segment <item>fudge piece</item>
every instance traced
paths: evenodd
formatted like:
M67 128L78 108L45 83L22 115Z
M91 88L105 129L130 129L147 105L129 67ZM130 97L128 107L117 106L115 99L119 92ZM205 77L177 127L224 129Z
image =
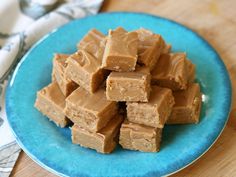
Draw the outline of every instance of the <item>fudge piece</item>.
M181 124L194 123L198 123L200 114L202 100L201 98L201 94L199 85L195 83L189 85L188 89L181 91L177 91L173 92L173 93L175 100L175 104L174 106L171 114L167 121L167 124Z
M67 119L63 111L65 106L65 97L61 91L57 83L55 82L53 82L39 91L37 93L37 97L34 105L42 114L46 116L56 124L57 126L64 127L70 122L69 119Z
M188 78L187 70L186 57L185 55L178 53L174 54L162 54L158 62L151 74L152 74L152 84L160 86L169 88L173 90L183 90L187 88Z
M195 78L195 69L196 71L195 66L190 60L187 59L186 61L187 65L187 69L188 81L189 84L194 82Z
M102 69L100 68L101 64L98 60L87 52L83 50L80 50L70 56L67 60L68 65L65 72L67 77L71 79L72 80L91 93L94 93L105 79L106 75L106 72Z
M78 47L79 50L84 50L91 54L92 55L99 60L102 61L102 57L104 52L105 47L106 39L105 35L104 35L100 32L95 29L93 29L89 31L79 43L77 47Z
M121 123L122 123L123 117L120 115L116 115L115 117L111 119L105 127L97 132L92 132L81 127L77 124L74 124L72 128L72 142L75 144L80 144L81 146L89 148L94 149L98 152L103 153L111 153L115 148L117 144L118 140L118 135Z
M154 86L151 91L150 98L148 103L134 102L127 102L127 119L132 122L145 125L159 128L163 128L166 121L170 115L174 104L174 99L172 95L172 91L171 90L167 88L163 88L155 86Z
M166 54L170 53L171 49L171 45L170 44L166 44L164 41L164 46L162 52L162 54Z
M156 64L159 58L164 46L164 41L160 35L152 33L151 31L142 28L138 30L137 31L139 40L138 51L138 60L137 62L146 66L150 68L150 70L152 70Z
M70 120L75 123L88 130L95 131L97 131L104 127L114 115L116 115L118 111L118 107L116 102L107 100L106 97L105 93L105 89L101 88L93 94L91 94L82 88L81 87L77 89L68 97L67 96L66 103L65 113Z
M124 149L137 150L145 152L155 152L159 151L160 147L161 138L162 134L162 129L157 128L143 125L138 124L129 122L130 121L125 121L121 126L119 139L119 143Z
M108 100L117 101L133 101L148 102L150 91L150 84L151 78L149 70L147 67L137 67L137 69L133 72L111 72L106 81L106 95Z
M62 92L65 96L67 96L79 86L65 75L65 70L67 66L66 59L67 59L69 55L63 54L55 54L53 60L53 65L52 78L52 82L57 82Z
M128 32L126 31L122 28L117 28L117 29L113 31L111 30L109 31L109 35L108 35L105 49L102 62L102 67L109 70L120 71L131 71L135 70L135 68L137 60L138 38L138 36L136 32Z

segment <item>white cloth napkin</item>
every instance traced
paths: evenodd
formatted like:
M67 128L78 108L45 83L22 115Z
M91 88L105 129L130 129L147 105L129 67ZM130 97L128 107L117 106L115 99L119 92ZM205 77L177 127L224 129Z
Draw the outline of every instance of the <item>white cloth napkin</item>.
M5 1L2 1L0 7L0 177L7 177L11 172L20 151L19 147L16 143L8 124L5 111L5 90L9 77L19 60L31 46L43 36L58 27L74 19L80 18L97 13L101 5L103 0L27 0L9 0Z

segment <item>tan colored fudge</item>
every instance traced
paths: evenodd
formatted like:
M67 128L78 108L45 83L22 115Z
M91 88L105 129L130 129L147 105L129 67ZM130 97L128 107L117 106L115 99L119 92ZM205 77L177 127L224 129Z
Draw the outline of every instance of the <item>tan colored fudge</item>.
M66 61L69 55L63 54L55 54L53 60L52 80L52 82L57 82L62 92L66 97L78 87L79 86L65 75L65 70L67 66L67 65Z
M164 47L164 41L161 36L150 31L142 28L138 30L135 31L138 33L139 42L138 49L138 63L142 64L150 68L150 70L152 70L156 64Z
M187 63L187 70L188 80L188 84L190 84L194 82L195 78L195 69L196 71L195 66L190 60L187 59L186 61Z
M162 52L162 54L167 54L171 52L171 47L173 47L169 44L166 44L164 41L164 46Z
M95 29L92 29L87 33L79 43L78 46L77 46L79 50L84 50L91 54L92 55L99 60L102 61L102 59L105 47L106 40L106 36L102 34L102 33Z
M66 76L88 91L91 93L94 93L105 79L106 75L106 72L102 69L100 68L101 64L100 61L93 56L87 52L83 50L80 50L70 56L67 60L68 65L66 69Z
M181 124L194 123L198 123L200 114L202 101L201 96L200 88L198 84L194 83L192 84L190 84L187 90L181 91L177 91L173 92L173 93L175 100L175 104L174 106L171 114L167 121L167 124Z
M130 121L125 121L122 125L120 130L119 143L124 149L137 150L145 152L155 152L159 151L160 147L161 138L162 134L162 129L152 127L138 124L129 122Z
M117 114L118 110L118 107L116 102L107 100L106 97L105 93L105 89L102 88L97 91L93 94L91 94L82 88L81 87L72 92L72 93L66 100L66 104L65 113L70 120L76 124L77 124L86 129L92 131L97 131L101 129L106 126L106 125L113 116Z
M111 72L106 81L106 95L108 100L117 101L133 101L148 102L149 97L150 93L150 85L151 77L149 69L146 67L137 67L137 69L133 72Z
M105 127L97 132L92 132L79 126L78 124L74 124L72 128L72 142L75 144L80 144L81 146L89 148L94 149L98 152L103 153L111 153L115 148L117 144L118 140L118 135L123 118L121 115L116 115L115 117L111 119Z
M175 53L177 54L162 54L158 62L158 63L153 70L151 74L152 74L152 84L160 86L169 88L173 90L183 90L187 88L188 81L187 64L186 60L186 56L179 53Z
M174 98L171 90L167 88L163 88L155 86L152 89L150 96L150 99L148 103L134 102L127 102L127 119L132 122L145 125L159 128L163 128L166 121L170 115L174 104Z
M136 32L128 32L126 31L122 28L118 28L114 30L110 30L108 35L102 63L102 67L109 70L118 71L131 71L135 70L136 63L137 61L138 41L138 36Z
M54 82L45 87L39 91L37 93L37 97L34 106L44 115L48 117L51 121L55 122L56 125L61 127L65 127L70 121L66 117L63 111L65 106L65 97L61 91L57 83L55 82Z

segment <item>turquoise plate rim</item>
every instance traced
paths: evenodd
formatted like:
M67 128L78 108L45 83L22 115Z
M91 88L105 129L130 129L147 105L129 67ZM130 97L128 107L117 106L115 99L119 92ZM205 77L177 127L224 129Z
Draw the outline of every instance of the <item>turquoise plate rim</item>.
M163 17L158 16L145 13L135 12L126 12L121 11L117 12L100 13L96 15L88 16L81 19L94 18L94 16L108 15L117 14L115 15L130 14L135 14L163 20L176 25L182 28L198 38L203 44L207 48L213 52L215 56L214 59L218 65L219 65L223 75L223 81L225 84L224 88L226 92L224 105L223 109L225 114L225 119L221 123L222 128L216 138L212 137L211 143L208 144L206 148L192 158L188 159L187 158L188 162L180 168L176 169L174 168L167 171L172 171L164 176L168 176L178 172L190 165L196 161L201 157L212 147L219 137L223 131L229 118L229 114L231 109L232 95L232 90L231 83L227 69L223 61L215 49L202 37L196 32L180 23L174 21ZM55 33L69 24L81 20L79 19L75 19L65 24L60 27L53 30L47 34L43 37L31 47L29 51L25 54L17 65L15 70L8 84L6 91L5 99L6 107L6 115L10 115L11 109L9 105L8 99L10 95L10 88L13 82L18 70L21 65L31 52L35 48L43 41L49 37L53 33ZM42 167L53 173L57 175L64 176L68 176L61 173L51 167L47 166L42 162L26 148L17 135L14 131L13 125L11 123L9 119L8 120L9 124L12 132L15 137L18 144L23 150L31 159ZM144 176L155 176L155 171L153 171L145 174ZM85 176L82 173L81 176Z

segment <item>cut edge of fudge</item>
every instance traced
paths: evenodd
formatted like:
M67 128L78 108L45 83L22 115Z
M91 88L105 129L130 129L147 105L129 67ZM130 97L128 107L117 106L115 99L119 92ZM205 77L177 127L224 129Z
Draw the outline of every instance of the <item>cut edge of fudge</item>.
M167 120L171 113L174 103L174 98L170 89L166 88L162 88L157 86L153 86L152 89L150 96L150 99L148 103L136 102L126 102L127 108L127 119L132 122L145 125L159 128L163 128Z
M53 61L53 65L56 65L54 66L59 68L59 70L64 71L64 69L65 69L67 65L66 60L70 55L71 54L56 53L54 53Z
M66 61L69 56L68 54L64 54L56 53L55 55L54 53L53 63L53 67L51 77L52 75L52 82L57 82L59 87L64 95L67 96L78 87L78 85L70 79L65 76L65 70L67 66L67 65Z
M73 81L69 79L64 77L64 79L57 71L53 70L52 75L52 82L57 82L58 85L61 91L66 97L70 95L77 87L78 89L78 84L77 84Z
M196 67L195 66L191 61L187 59L186 61L187 63L187 70L188 72L187 73L189 77L188 78L188 84L190 84L194 82L195 78Z
M167 54L171 52L172 46L169 44L165 44L164 48L163 46L162 54Z
M173 92L176 104L174 106L171 114L166 123L169 124L186 124L193 123L197 124L199 121L201 111L202 101L202 95L201 93L199 84L196 83L190 84L188 90L178 91Z
M136 70L133 72L111 72L106 81L106 96L108 100L117 101L133 101L148 102L149 96L150 96L151 84L151 76L149 70L149 68L145 67L136 67Z
M37 97L34 105L42 114L46 116L58 126L63 127L67 126L70 121L69 120L65 115L63 111L63 110L65 106L65 97L61 91L57 83L53 82L39 91L37 93Z
M92 132L83 128L76 124L72 127L72 142L75 144L80 144L80 146L93 149L101 153L111 153L115 148L117 144L118 140L118 135L123 118L121 115L117 115L112 118L104 128L97 132Z
M67 66L66 59L67 61L67 58L71 55L59 53L54 53L54 56L52 62L53 64L51 78L52 76L52 82L57 82L57 78L55 76L56 74L60 76L60 78L64 78L65 76L64 75L65 69ZM65 79L69 80L70 79L66 78ZM61 86L58 83L59 87Z
M162 54L157 64L151 73L152 75L152 84L160 86L169 88L173 90L184 90L187 88L188 84L187 68L186 55L185 53L172 53L170 54Z
M135 150L146 152L157 152L160 150L160 146L162 134L162 129L157 128L139 124L130 122L130 121L125 120L122 124L121 126L119 139L119 143L124 149Z
M105 70L100 67L101 65L99 61L94 57L87 52L83 50L80 50L70 56L67 60L68 65L66 69L66 76L85 89L91 93L94 93L100 86L106 77L107 73Z
M73 122L80 125L80 126L92 131L98 131L104 127L115 114L117 114L118 110L118 106L116 102L107 100L105 95L105 91L104 89L100 89L96 92L94 94L90 94L89 92L84 89L80 87L80 88L76 89L71 95L66 98L66 106L64 110L65 113L68 118Z

